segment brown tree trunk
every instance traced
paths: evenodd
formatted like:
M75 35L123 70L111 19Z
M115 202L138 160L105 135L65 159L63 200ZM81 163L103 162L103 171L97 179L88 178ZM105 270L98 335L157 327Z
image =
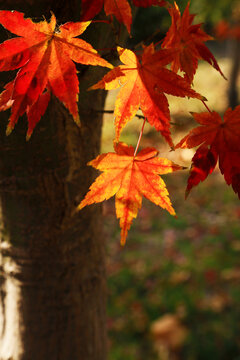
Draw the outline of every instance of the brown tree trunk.
M94 112L93 109L103 109L106 94L102 91L86 92L86 88L101 78L104 68L80 66L80 99L79 104L82 127L78 128L66 109L53 97L45 115L36 128L29 143L25 141L26 129L26 119L21 118L14 131L9 137L4 136L9 114L1 114L0 131L0 192L2 227L1 254L0 331L0 360L105 360L106 354L105 281L104 244L101 229L101 213L100 206L92 206L78 213L74 212L75 207L85 194L96 173L85 164L99 153L102 119L101 115ZM52 9L60 22L79 20L79 6L75 0L58 2L12 0L0 3L1 9L16 9L40 20L42 15L49 16ZM101 24L88 32L88 40L94 47L102 47L107 35L108 28Z
M240 40L236 39L232 40L232 64L229 81L229 89L228 94L229 106L233 108L234 108L239 104L238 93L237 84L238 86L238 76L240 68Z

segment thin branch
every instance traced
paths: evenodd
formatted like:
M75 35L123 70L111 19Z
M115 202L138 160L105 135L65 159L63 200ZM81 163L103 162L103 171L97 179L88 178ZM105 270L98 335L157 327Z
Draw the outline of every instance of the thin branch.
M137 144L135 149L134 156L135 157L138 150L139 146L142 136L146 120L145 116L144 119L142 127L138 140Z
M114 110L97 110L93 109L92 111L97 113L101 113L112 114L114 113Z
M156 35L161 34L161 30L159 29L156 30L156 31L151 34L151 35L146 38L142 40L138 43L135 46L134 44L134 49L135 49L139 47L145 45L143 44L147 42L148 43L153 40ZM157 44L161 43L163 40L164 39L160 40Z
M209 108L204 100L201 100L204 106L205 106L209 113L213 113L212 112Z
M95 112L100 113L113 114L114 112L114 110L92 110ZM146 118L142 115L135 114L137 115L134 116L140 119L144 119Z
M109 20L92 20L91 24L92 23L102 23L111 24L111 21Z
M93 112L101 113L112 114L114 113L114 110L93 110ZM146 117L142 115L137 114L134 116L140 119L146 119ZM176 126L181 126L181 124L176 124L178 123L172 122L170 120L170 124Z

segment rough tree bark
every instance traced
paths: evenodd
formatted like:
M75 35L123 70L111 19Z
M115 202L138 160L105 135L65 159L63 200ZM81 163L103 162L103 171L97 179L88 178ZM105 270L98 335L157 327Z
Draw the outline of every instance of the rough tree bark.
M101 232L101 211L99 206L90 207L80 213L74 213L75 206L83 197L96 173L85 164L99 153L102 119L102 115L92 110L103 109L105 98L104 91L86 92L86 88L98 80L105 70L99 67L79 66L80 94L79 108L82 127L78 128L66 109L53 97L46 113L35 130L30 141L25 142L26 128L26 119L21 118L13 133L7 138L5 134L8 114L1 114L0 131L0 191L2 226L1 253L0 332L0 360L102 360L106 359L105 283L104 244ZM79 20L80 8L80 1L71 0L53 1L9 0L0 3L0 9L13 9L24 12L29 16L40 20L42 16L50 18L50 9L54 12L60 23ZM88 41L96 48L105 47L109 39L109 27L103 24L97 25L87 33ZM1 40L5 40L7 33L4 29L1 34Z

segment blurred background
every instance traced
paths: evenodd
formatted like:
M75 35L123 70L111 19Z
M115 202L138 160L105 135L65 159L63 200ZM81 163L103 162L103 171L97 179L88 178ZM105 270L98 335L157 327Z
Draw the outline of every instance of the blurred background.
M146 200L137 218L130 229L125 248L120 247L120 232L118 222L115 217L114 198L103 204L105 219L104 223L108 257L108 300L109 360L240 360L240 202L231 187L227 186L217 167L214 172L205 181L194 188L185 202L184 196L188 175L188 170L164 176L178 219L174 218L165 211ZM194 80L194 89L206 97L210 108L223 114L229 105L235 106L239 103L240 85L239 64L240 2L228 0L191 0L191 13L197 13L196 23L203 22L205 31L216 37L216 26L224 19L235 31L231 36L221 35L222 25L217 27L222 39L216 39L207 44L215 56L228 81L224 80L219 73L208 64L201 62ZM155 7L145 9L140 9L136 16L133 27L133 38L128 41L131 47L143 41L160 41L171 23L166 9ZM196 100L179 99L169 96L173 137L175 144L195 125L191 115L192 111L205 111L202 103ZM162 139L150 126L146 125L141 146L155 146L159 151L161 157L166 157L181 165L189 167L195 150L189 149L171 152ZM103 130L102 152L113 151L112 142L114 135L114 123L112 115L106 114ZM136 118L127 125L122 134L121 140L135 146L143 122ZM110 91L107 99L106 110L113 110L117 91ZM185 7L188 1L178 1L182 11Z

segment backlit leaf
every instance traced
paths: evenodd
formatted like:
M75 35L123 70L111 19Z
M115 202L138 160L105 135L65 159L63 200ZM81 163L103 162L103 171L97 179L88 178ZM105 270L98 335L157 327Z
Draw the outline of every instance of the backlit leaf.
M0 45L0 71L6 71L19 69L14 82L6 86L6 90L1 95L1 102L6 104L1 106L0 110L5 110L11 102L12 112L8 126L7 133L11 132L20 116L26 112L28 115L29 126L28 137L31 133L37 121L32 118L29 114L33 113L33 105L35 110L39 109L36 114L38 120L46 107L48 95L41 97L45 89L50 89L54 94L66 107L72 115L75 121L79 123L78 109L77 102L78 98L79 86L75 65L72 61L87 65L96 65L105 66L111 68L111 64L100 57L90 44L83 40L75 37L84 32L90 22L80 23L74 23L70 22L57 27L55 16L52 14L50 22L44 21L35 24L31 19L25 19L23 14L16 11L0 11L0 23L7 29L13 33L17 34L19 37L8 40ZM43 102L44 106L40 109L39 104Z
M224 176L225 180L228 185L232 185L234 191L240 196L240 128L240 106L238 106L233 110L230 108L225 112L223 120L221 118L219 114L215 112L210 113L206 112L198 114L193 112L194 119L201 125L195 128L176 145L176 148L192 148L201 145L196 152L192 160L193 162L187 186L186 194L187 196L193 186L196 186L199 182L204 180L213 171L218 159L221 172Z
M184 72L187 80L191 83L195 74L198 64L198 60L201 59L206 61L216 69L224 78L224 76L214 56L213 55L204 43L205 42L212 39L212 37L206 34L201 28L201 24L192 25L195 15L189 13L189 2L182 16L176 3L173 5L168 8L168 10L172 19L172 23L161 46L167 49L176 49L177 51L172 63L172 69L175 73L179 70Z
M115 117L116 141L118 141L123 128L135 115L140 107L144 115L149 122L156 130L161 132L164 137L171 147L173 146L170 133L170 116L167 98L164 93L182 97L186 96L200 99L204 99L201 95L195 92L183 78L164 67L170 63L175 55L175 50L159 50L155 52L153 45L145 46L142 56L138 57L135 53L128 49L118 48L120 59L124 65L121 65L107 73L99 82L89 89L107 89L105 90L115 89L122 86L116 101L114 113Z
M137 217L138 210L141 208L142 200L142 195L157 205L168 211L172 215L176 215L168 195L169 195L164 182L159 175L169 173L183 168L167 159L157 157L158 151L153 148L148 148L141 150L134 158L134 148L125 144L120 142L115 147L115 153L109 153L100 155L88 164L103 172L95 181L91 186L89 191L78 207L79 210L88 205L106 200L115 195L116 215L120 219L121 235L121 244L124 245L126 240L127 234L133 219Z

